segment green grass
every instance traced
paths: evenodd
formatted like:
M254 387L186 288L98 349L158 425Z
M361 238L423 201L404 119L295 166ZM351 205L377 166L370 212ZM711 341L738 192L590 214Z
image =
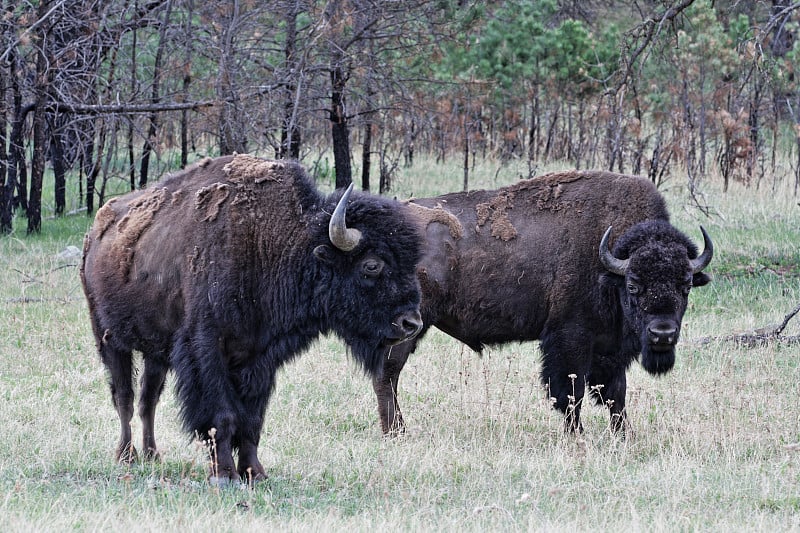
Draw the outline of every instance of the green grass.
M42 235L0 238L0 515L7 530L299 530L556 530L800 530L800 452L792 445L800 442L800 346L776 344L748 349L720 339L727 335L779 322L800 300L800 207L790 193L736 189L723 195L712 180L702 186L717 214L708 219L697 210L676 176L665 189L675 224L700 242L699 224L706 226L716 245L711 284L692 293L675 370L660 379L649 376L635 364L629 373L628 407L634 432L626 441L610 434L605 411L591 405L584 408L585 433L579 438L563 435L561 421L538 384L539 362L536 343L512 344L479 356L445 335L432 331L406 366L400 387L408 434L390 441L381 439L370 382L346 356L340 341L323 337L304 356L282 370L268 413L259 454L270 478L254 488L239 486L216 488L206 482L206 454L180 430L170 381L157 414L157 435L164 461L123 467L111 459L119 430L103 369L96 354L78 276L78 259L58 257L67 246L80 247L88 221L83 214L44 222ZM460 189L460 170L420 165L398 177L394 194L402 198ZM519 169L488 164L475 170L475 187L494 187L517 180ZM800 334L800 316L787 327L786 335ZM707 344L694 341L702 337L718 337ZM134 429L138 441L141 425L135 418Z

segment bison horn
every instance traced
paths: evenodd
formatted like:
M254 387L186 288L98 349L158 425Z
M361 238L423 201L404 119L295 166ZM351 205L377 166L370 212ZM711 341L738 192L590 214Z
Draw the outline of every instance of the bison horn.
M691 269L693 274L696 274L700 272L711 262L713 255L713 244L711 239L703 227L701 225L700 227L704 240L704 249L701 255L695 259L690 260Z
M615 257L609 250L608 243L612 228L610 225L602 237L599 249L599 257L601 262L606 269L611 272L618 275L624 276L627 270L630 260L621 260Z
M345 252L353 250L359 243L361 236L361 232L353 228L347 228L345 221L346 206L354 185L351 183L344 193L339 201L329 222L329 236L332 243L335 247Z

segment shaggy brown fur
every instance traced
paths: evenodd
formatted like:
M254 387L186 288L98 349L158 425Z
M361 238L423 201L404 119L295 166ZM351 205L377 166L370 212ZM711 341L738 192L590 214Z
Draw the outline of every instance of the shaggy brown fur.
M562 171L527 180L496 190L448 194L412 202L431 209L440 205L457 218L465 231L456 239L444 225L435 222L427 225L425 255L417 269L423 294L422 309L425 328L433 325L479 352L486 345L541 339L544 361L542 378L561 410L565 410L574 385L566 376L576 374L574 386L577 402L583 396L585 383L605 385L604 395L617 403L611 410L616 428L621 426L625 400L625 370L641 349L647 350L647 339L634 311L621 312L621 305L628 300L624 280L607 274L599 259L598 248L606 228L613 225L612 245L631 231L628 241L637 244L619 252L637 255L631 266L642 278L639 283L656 285L663 300L670 302L668 312L679 320L685 308L685 294L674 294L684 283L689 260L697 255L696 247L669 224L665 203L653 184L644 178L601 171ZM384 364L384 374L374 381L382 428L388 434L402 429L403 423L397 403L397 382L408 355L415 349L418 338L394 348ZM659 352L645 358L643 363L649 371L660 373L671 365L665 346L658 346ZM701 286L709 279L701 273L694 276L694 286ZM576 409L567 425L580 426ZM660 262L651 258L662 250L669 250ZM662 223L639 226L642 221L658 221Z
M121 423L117 459L129 462L136 458L130 426L134 406L132 350L142 352L144 362L139 403L145 457L158 455L154 435L155 410L169 367L174 369L184 428L207 439L213 431L216 446L212 476L218 479L263 479L267 474L256 456L264 415L278 369L302 351L321 333L337 333L366 372L376 374L382 363L382 348L406 339L421 329L418 282L413 270L421 255L420 229L402 204L356 192L346 200L340 191L328 196L321 195L300 166L289 162L271 162L244 155L207 160L168 177L151 188L121 197L103 206L85 240L81 275L97 347L109 373L112 398ZM341 203L348 224L361 235L356 245L346 249L330 239L331 215Z

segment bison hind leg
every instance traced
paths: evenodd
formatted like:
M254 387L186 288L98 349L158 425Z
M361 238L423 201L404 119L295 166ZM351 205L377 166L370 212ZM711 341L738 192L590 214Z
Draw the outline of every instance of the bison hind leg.
M156 407L163 391L167 373L169 368L166 359L157 355L144 355L144 370L141 380L139 407L139 415L142 422L143 446L144 459L160 461L160 455L156 444L154 424Z
M128 350L115 349L109 344L103 344L100 349L101 358L109 373L109 382L113 404L118 414L120 425L120 437L115 453L115 457L118 462L129 463L134 462L137 458L137 453L132 443L130 423L134 413L134 399L132 361L132 352Z
M398 388L399 376L410 355L416 348L418 342L424 333L414 339L389 348L382 356L384 360L382 371L372 378L373 388L376 396L381 427L384 437L389 438L397 437L405 433L405 425L398 401Z

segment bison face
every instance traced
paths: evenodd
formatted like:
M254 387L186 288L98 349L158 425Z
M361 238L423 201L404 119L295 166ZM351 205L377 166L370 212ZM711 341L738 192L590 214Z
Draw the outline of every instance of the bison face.
M405 208L395 201L361 195L347 207L347 230L339 231L340 236L348 233L357 238L347 239L351 243L342 247L337 241L338 235L331 229L326 243L317 245L313 252L321 277L317 311L323 315L328 329L332 330L347 343L354 357L362 363L368 372L376 372L381 368L384 349L414 337L423 328L419 309L420 291L415 269L421 255L421 237L416 226L406 216Z
M706 232L701 228L705 243L705 251L697 258L696 248L686 237L665 221L651 221L635 225L619 239L613 255L608 250L607 244L611 229L606 232L601 244L601 260L608 271L606 279L611 279L617 288L625 334L638 348L641 354L641 364L651 374L663 374L673 367L675 359L675 346L679 339L682 320L688 301L688 296L692 287L705 285L711 279L701 271L710 263L713 252L713 246Z

